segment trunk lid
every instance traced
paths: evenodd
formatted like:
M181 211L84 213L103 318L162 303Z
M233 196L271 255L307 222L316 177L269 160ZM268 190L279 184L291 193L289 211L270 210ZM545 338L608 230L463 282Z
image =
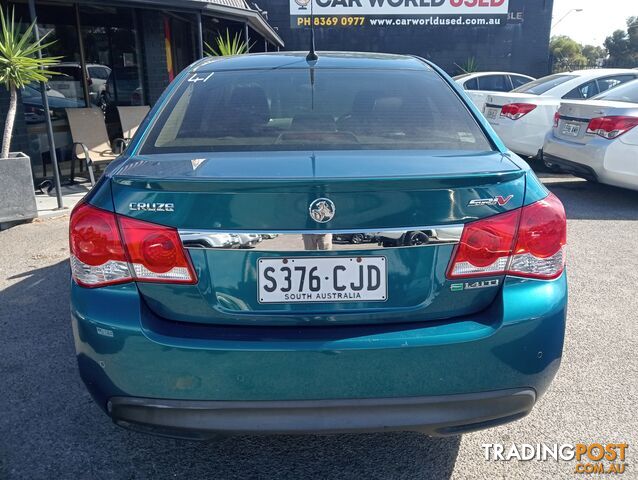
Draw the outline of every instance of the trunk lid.
M590 100L588 101L579 101L563 102L558 112L560 116L558 127L554 127L554 133L557 138L580 144L586 144L596 137L591 134L587 134L587 128L590 121L594 118L612 116L638 116L638 109L636 105L624 102L619 102L600 100Z
M445 274L455 246L451 238L468 222L520 207L524 201L525 172L500 153L472 154L465 152L319 152L267 152L267 161L257 153L216 153L194 158L193 154L141 156L126 162L111 179L115 211L120 214L178 228L185 239L204 232L225 248L186 244L199 280L197 285L173 285L137 282L140 291L148 306L157 314L170 320L218 324L268 324L275 325L337 323L378 323L434 320L469 314L487 307L498 294L500 281L485 284L485 288L465 288L462 282L448 282ZM386 266L384 299L352 298L335 301L262 302L258 262L275 263L283 260L300 263L322 261L325 265L347 261ZM324 197L335 203L334 219L320 224L309 215L309 205ZM302 235L323 238L332 232L331 250L309 250ZM499 198L509 200L503 205L497 203L468 206L471 200ZM354 243L352 233L366 231ZM228 246L228 236L242 241ZM430 244L421 247L425 235Z

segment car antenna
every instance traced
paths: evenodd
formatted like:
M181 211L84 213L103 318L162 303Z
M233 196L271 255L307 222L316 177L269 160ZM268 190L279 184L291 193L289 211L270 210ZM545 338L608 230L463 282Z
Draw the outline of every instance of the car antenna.
M317 61L318 57L315 50L315 41L314 18L314 13L313 8L314 0L310 0L311 18L311 29L310 44L310 48L309 52L306 57L307 62Z

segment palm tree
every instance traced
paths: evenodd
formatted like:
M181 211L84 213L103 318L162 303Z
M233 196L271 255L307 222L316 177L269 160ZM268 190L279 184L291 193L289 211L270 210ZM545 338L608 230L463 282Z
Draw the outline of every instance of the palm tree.
M38 58L38 54L54 42L43 44L47 34L37 41L33 37L33 33L36 26L35 20L22 34L19 30L19 25L15 20L15 11L11 12L11 17L0 8L0 81L10 93L10 102L3 135L0 158L8 158L11 140L17 107L17 91L29 84L35 82L47 82L50 76L56 73L46 69L56 64L61 57Z

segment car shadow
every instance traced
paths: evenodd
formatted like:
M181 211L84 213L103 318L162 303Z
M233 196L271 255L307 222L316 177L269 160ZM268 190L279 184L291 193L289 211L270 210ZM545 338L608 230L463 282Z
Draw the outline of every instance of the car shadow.
M102 479L221 478L264 478L275 479L330 478L356 479L363 478L446 479L452 476L462 437L433 438L417 433L336 434L332 435L228 436L206 442L194 442L162 438L128 431L114 425L92 400L80 380L76 364L69 315L69 270L67 260L10 277L15 282L0 292L0 373L3 393L0 397L0 433L11 442L0 441L0 478L79 478Z

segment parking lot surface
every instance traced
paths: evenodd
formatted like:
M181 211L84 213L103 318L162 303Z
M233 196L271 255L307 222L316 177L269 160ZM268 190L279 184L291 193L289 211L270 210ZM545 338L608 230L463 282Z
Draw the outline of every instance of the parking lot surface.
M638 193L595 184L565 176L543 175L543 181L565 203L568 219L570 295L567 334L562 366L551 388L529 416L513 424L460 437L439 439L413 433L313 436L238 436L200 444L135 434L114 426L92 401L78 377L69 318L69 272L67 258L67 217L51 219L0 231L0 479L138 479L185 478L246 479L250 478L289 479L314 478L329 479L378 479L583 478L573 473L575 462L533 461L488 462L483 459L483 443L535 443L622 442L629 444L625 479L637 478L638 399Z

